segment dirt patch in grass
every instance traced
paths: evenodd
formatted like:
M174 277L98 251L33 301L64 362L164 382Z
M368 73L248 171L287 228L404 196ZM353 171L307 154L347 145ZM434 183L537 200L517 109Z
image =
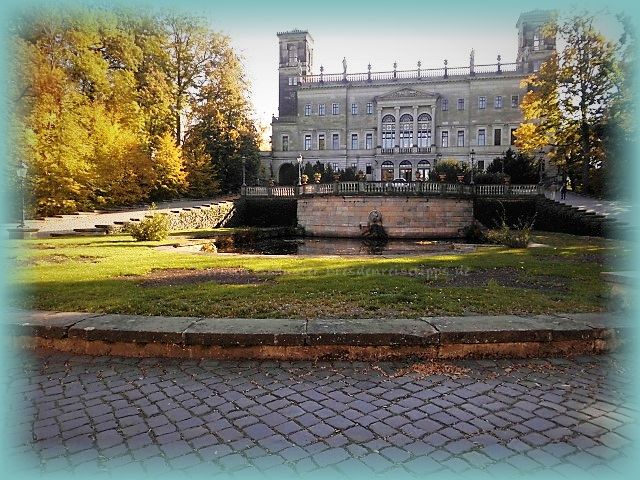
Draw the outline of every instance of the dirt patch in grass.
M97 256L85 255L71 256L63 254L53 254L37 258L30 258L18 262L18 266L24 267L28 267L40 265L63 264L71 261L85 263L98 263L102 257Z
M562 277L546 275L530 275L526 271L511 267L502 267L501 268L470 270L452 269L440 269L441 274L438 277L426 280L427 285L434 287L485 287L492 281L501 286L507 287L551 291L568 291L567 279Z
M240 268L209 268L207 269L162 269L152 270L149 274L139 277L141 286L150 287L184 285L190 285L202 283L231 284L238 285L255 284L259 284L267 282L271 280L281 272L261 272L258 274L249 270Z

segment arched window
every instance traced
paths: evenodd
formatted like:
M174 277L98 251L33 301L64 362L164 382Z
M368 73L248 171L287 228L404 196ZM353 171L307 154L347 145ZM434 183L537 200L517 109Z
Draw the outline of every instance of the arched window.
M395 124L396 118L392 115L385 115L382 119L382 148L388 149L392 149L395 145Z
M403 114L400 118L400 147L405 148L411 147L413 143L413 117L409 114Z
M431 165L429 161L425 160L422 160L418 163L417 168L417 180L424 181L428 181L429 179L430 172L431 168Z
M423 113L418 116L418 148L427 148L431 147L432 143L431 124L432 118L428 113Z
M382 163L381 168L381 180L384 181L392 181L394 178L394 166L392 162L390 161L386 161Z
M399 167L399 171L400 177L401 177L408 181L412 181L412 165L410 161L406 160L405 160L400 163Z

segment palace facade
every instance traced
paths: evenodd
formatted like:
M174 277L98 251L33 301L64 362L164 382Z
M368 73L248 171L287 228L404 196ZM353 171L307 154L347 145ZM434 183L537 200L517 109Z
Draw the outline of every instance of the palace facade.
M518 32L516 62L504 63L498 54L495 65L475 65L473 50L467 67L450 67L445 59L442 67L423 69L419 61L415 70L398 70L395 64L392 71L372 72L348 73L345 59L342 73L326 74L322 66L317 74L313 74L313 39L307 31L295 30L279 33L279 116L272 119L272 152L263 158L267 172L282 183L291 176L292 168L297 173L297 156L302 155L304 162L329 164L335 170L351 167L363 172L369 181L390 180L401 177L409 181L424 180L439 159L453 159L463 162L473 162L478 169L485 169L492 160L514 144L514 132L523 120L519 105L526 92L520 82L537 69L555 50L555 38L543 36L542 28L551 18L552 12L537 10L521 14L516 25Z

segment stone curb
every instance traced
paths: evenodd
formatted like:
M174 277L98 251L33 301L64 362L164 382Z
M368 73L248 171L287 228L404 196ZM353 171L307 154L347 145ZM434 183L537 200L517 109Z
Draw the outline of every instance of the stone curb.
M515 315L440 317L425 317L413 319L247 319L152 316L19 310L10 313L9 334L20 346L30 348L42 347L78 353L100 355L188 357L310 359L344 357L356 359L406 357L443 358L552 356L574 353L597 353L615 350L633 333L630 321L619 314L597 313L520 316Z

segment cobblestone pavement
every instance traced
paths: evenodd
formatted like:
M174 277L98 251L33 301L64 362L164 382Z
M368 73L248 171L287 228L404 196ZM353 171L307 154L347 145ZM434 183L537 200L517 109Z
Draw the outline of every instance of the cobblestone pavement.
M252 472L288 476L330 470L332 476L379 473L423 477L430 472L471 473L475 479L550 469L569 478L584 478L583 468L598 476L626 469L636 413L631 406L630 379L620 355L565 359L456 361L448 363L280 362L144 359L76 356L44 352L28 355L23 365L8 372L11 386L18 394L8 409L11 415L7 429L12 444L7 455L26 454L22 470L40 469L47 473L66 470L89 474L97 469L113 475L131 471L158 476L205 470L208 476L230 473L241 478Z

